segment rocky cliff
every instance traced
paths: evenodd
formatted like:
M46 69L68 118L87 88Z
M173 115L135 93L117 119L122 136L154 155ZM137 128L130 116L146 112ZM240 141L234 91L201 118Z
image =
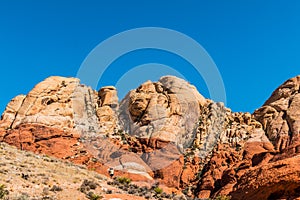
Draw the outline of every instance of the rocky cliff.
M194 86L181 79L171 76L164 76L157 82L147 81L139 87L129 92L123 100L119 102L116 88L109 86L101 88L98 92L80 83L77 78L51 77L35 86L27 95L19 95L10 102L2 116L0 124L0 140L21 149L53 156L71 161L78 164L84 164L89 168L106 175L109 167L115 168L117 176L127 176L134 180L155 184L165 187L177 192L182 192L189 198L213 198L223 196L229 196L233 199L291 199L300 198L300 144L299 140L300 126L300 76L290 79L273 92L271 96L262 107L256 110L253 114L232 112L221 103L217 103L203 97Z

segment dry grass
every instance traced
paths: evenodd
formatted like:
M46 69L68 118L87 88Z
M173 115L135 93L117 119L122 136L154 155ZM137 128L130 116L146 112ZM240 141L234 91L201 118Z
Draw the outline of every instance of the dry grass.
M123 192L111 186L107 185L107 177L98 174L92 171L87 170L85 167L66 162L61 161L57 159L45 156L34 154L30 152L21 151L4 143L0 143L0 184L4 184L9 192L8 196L10 200L25 200L55 199L64 200L89 199L86 194L80 191L80 188L85 179L97 184L96 189L91 189L90 191L97 195L105 197L105 190L112 190L114 194L121 193ZM102 198L106 200L110 198Z

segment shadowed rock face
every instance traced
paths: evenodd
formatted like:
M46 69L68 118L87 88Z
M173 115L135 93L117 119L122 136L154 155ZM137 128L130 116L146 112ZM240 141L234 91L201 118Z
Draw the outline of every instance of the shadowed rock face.
M20 95L14 98L7 106L0 123L0 140L24 150L55 156L59 158L82 164L94 169L98 172L107 175L107 169L113 166L116 170L116 175L128 176L135 180L151 182L158 182L163 185L183 191L188 196L203 198L211 198L226 194L234 199L273 199L280 198L284 199L300 197L300 185L298 165L300 161L300 144L299 139L300 129L300 98L299 94L300 76L290 79L274 91L272 95L261 108L257 109L253 114L232 112L221 103L216 103L201 96L194 86L181 79L171 76L164 76L157 82L146 82L136 89L129 92L119 105L116 88L112 86L103 87L97 92L86 86L80 84L77 78L51 77L38 84L26 95Z

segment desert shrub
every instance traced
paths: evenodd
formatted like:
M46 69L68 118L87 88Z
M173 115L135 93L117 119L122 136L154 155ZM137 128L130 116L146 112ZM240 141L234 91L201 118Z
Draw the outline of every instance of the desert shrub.
M117 180L119 183L124 184L130 184L131 183L131 179L130 178L122 177L118 177Z
M29 198L30 198L28 194L24 193L20 195L14 200L29 200Z
M232 197L221 195L219 196L218 196L214 199L217 200L230 200L231 198Z
M0 184L0 199L4 199L5 197L5 196L9 194L9 192L10 191L6 190L6 186L4 184Z
M95 181L84 180L83 184L87 186L89 186L90 189L96 189L97 187L97 183L93 182Z
M44 196L40 199L43 200L54 200L54 198L49 196ZM33 200L35 200L34 198Z
M163 189L158 187L155 187L154 190L157 194L161 194L163 191Z
M55 192L59 192L63 190L60 186L53 185L51 189L50 190L50 191Z
M102 196L95 194L92 192L90 192L87 196L88 199L93 200L98 200L104 198Z
M82 193L86 193L92 189L93 190L97 188L97 183L94 182L89 180L84 180L79 189Z

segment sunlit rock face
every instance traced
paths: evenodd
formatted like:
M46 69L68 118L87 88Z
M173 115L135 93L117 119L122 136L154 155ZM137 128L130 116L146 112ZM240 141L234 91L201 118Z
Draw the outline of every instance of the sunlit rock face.
M0 123L0 140L21 149L49 155L68 160L72 162L82 164L103 174L108 175L107 169L111 167L115 168L116 176L126 176L137 181L147 182L148 184L157 183L177 191L183 191L188 197L213 198L220 196L230 196L234 199L295 199L300 197L300 180L299 176L300 152L300 94L300 76L290 79L276 89L264 105L253 113L233 112L220 103L205 98L198 92L196 88L184 80L171 76L166 76L155 82L147 81L137 88L129 92L123 100L119 102L116 88L112 86L103 87L96 91L89 87L81 84L77 78L50 77L38 84L26 95L20 95L11 100L3 114Z
M205 98L201 95L199 93L196 88L184 80L171 76L166 76L161 78L158 82L147 81L135 90L130 91L120 105L120 119L124 127L125 131L139 138L158 139L164 141L173 142L181 146L187 146L191 144L195 135L196 125L200 115L200 106L206 104Z

